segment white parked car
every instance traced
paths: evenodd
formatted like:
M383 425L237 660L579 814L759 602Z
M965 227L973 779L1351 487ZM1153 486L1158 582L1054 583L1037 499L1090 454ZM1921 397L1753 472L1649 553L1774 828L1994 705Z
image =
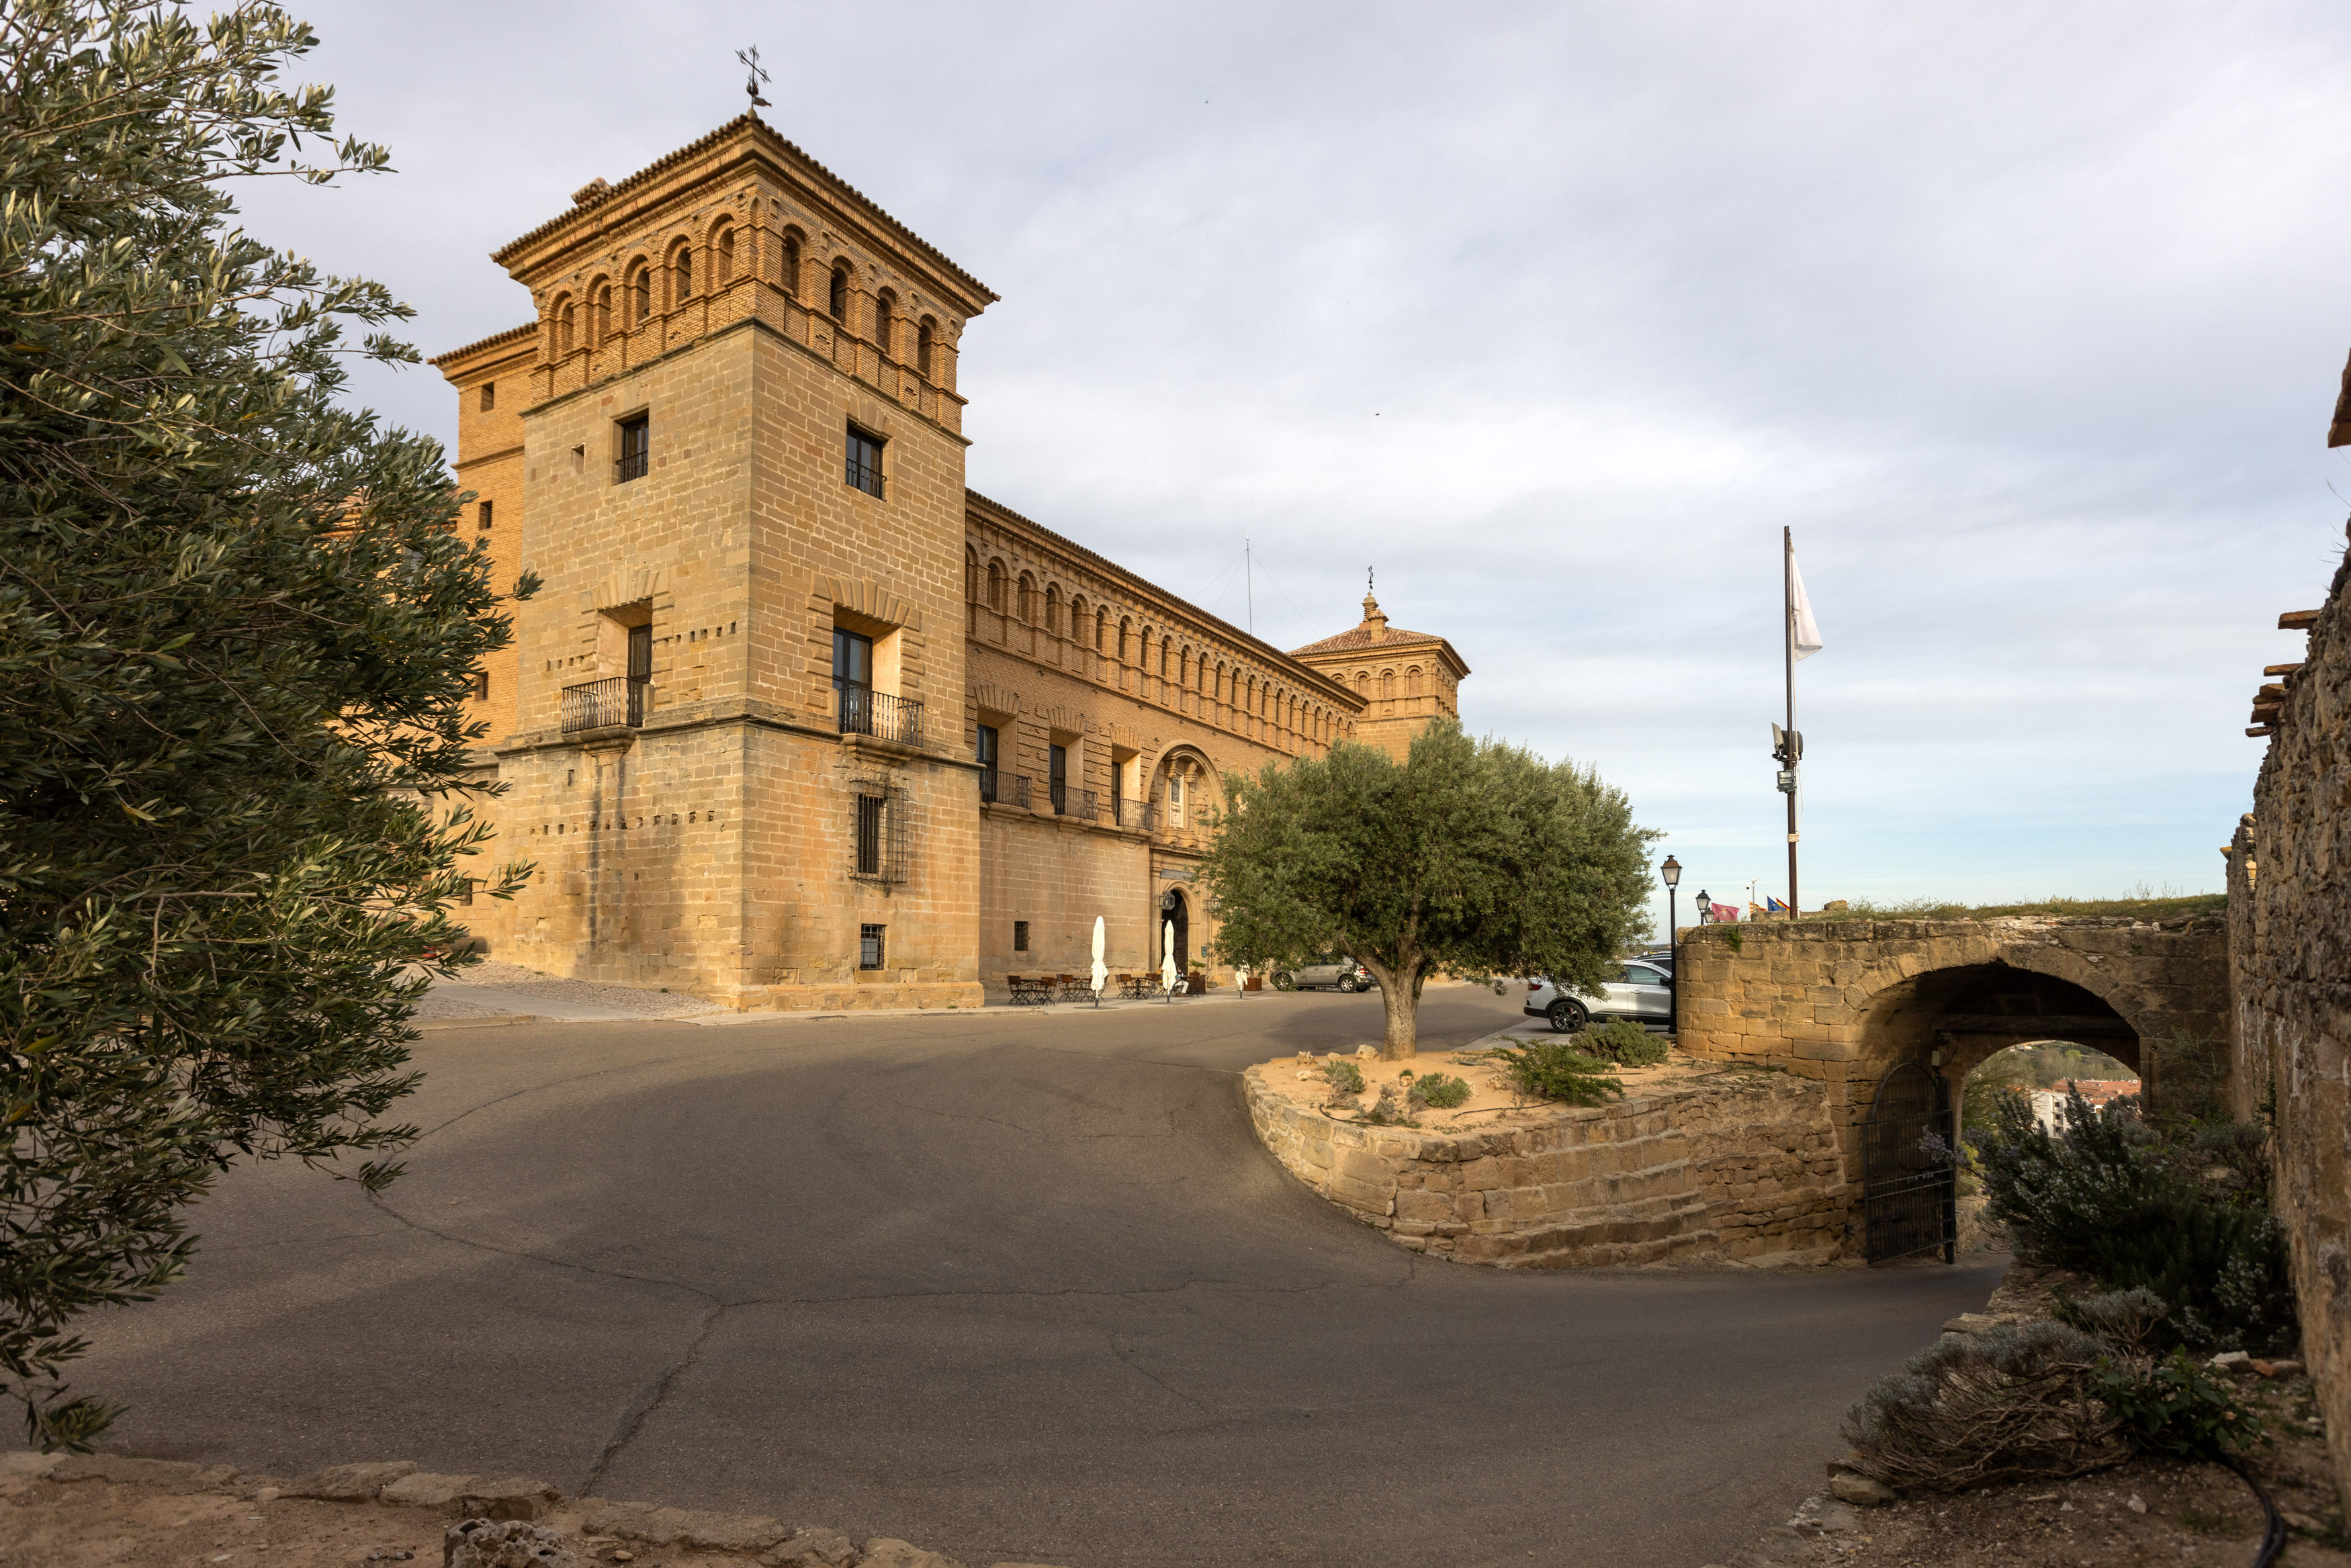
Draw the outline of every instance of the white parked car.
M1555 1031L1571 1032L1583 1028L1592 1019L1626 1018L1650 1028L1664 1029L1670 1025L1672 1008L1672 964L1667 961L1646 958L1624 963L1614 977L1603 983L1599 992L1564 992L1541 976L1529 979L1524 1013L1547 1018Z

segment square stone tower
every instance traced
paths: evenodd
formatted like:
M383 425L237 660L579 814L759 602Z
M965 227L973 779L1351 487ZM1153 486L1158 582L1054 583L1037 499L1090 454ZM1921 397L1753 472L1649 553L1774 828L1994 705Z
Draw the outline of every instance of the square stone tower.
M1357 628L1291 651L1291 657L1351 690L1364 705L1353 739L1386 750L1399 763L1406 758L1412 740L1437 720L1458 717L1458 687L1471 670L1446 638L1391 627L1376 598L1368 591L1363 602L1364 618Z
M592 182L566 213L495 254L534 296L536 322L435 360L461 396L460 473L495 506L489 532L504 574L536 570L546 587L517 609L517 647L487 676L483 711L494 729L499 851L539 864L529 888L509 906L480 901L467 913L494 956L557 973L693 991L746 1006L977 1004L977 768L963 741L965 452L955 373L961 330L996 295L753 116L745 116L616 184Z

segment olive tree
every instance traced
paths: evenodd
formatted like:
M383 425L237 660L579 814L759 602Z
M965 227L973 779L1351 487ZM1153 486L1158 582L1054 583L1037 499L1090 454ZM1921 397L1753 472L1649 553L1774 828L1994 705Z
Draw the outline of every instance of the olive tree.
M1647 846L1660 835L1634 826L1628 799L1587 768L1545 762L1527 751L1492 740L1473 741L1449 721L1423 731L1400 765L1383 750L1343 742L1323 756L1266 767L1255 779L1230 774L1212 846L1199 872L1219 920L1218 955L1256 966L1292 966L1322 950L1345 950L1378 979L1385 1007L1384 1058L1414 1055L1419 993L1432 971L1547 975L1563 983L1596 987L1624 947L1647 930Z
M377 284L330 276L235 229L228 182L278 173L315 183L387 166L381 148L332 138L329 90L277 82L316 39L275 6L241 4L199 26L175 6L90 0L0 0L0 1386L25 1405L29 1437L43 1448L85 1448L114 1412L64 1387L58 1369L84 1347L71 1325L93 1308L144 1299L181 1273L194 1246L185 1210L235 1158L296 1157L380 1188L413 1129L381 1119L416 1081L405 1069L413 1002L463 935L445 913L485 834L465 805L471 676L509 636L484 554L455 535L458 493L435 443L339 403L350 356L412 361L414 353L377 330L410 314ZM479 878L505 897L528 867Z

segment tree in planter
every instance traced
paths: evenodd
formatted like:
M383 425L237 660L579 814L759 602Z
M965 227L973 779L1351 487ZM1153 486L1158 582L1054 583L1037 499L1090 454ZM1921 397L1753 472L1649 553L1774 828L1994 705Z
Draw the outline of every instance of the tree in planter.
M245 3L198 27L175 7L104 0L0 0L0 1387L22 1402L38 1446L85 1448L114 1413L96 1398L68 1397L57 1371L84 1347L70 1325L91 1308L144 1299L180 1273L194 1245L183 1211L235 1158L299 1157L380 1188L413 1129L378 1122L416 1080L404 1071L417 961L454 951L463 935L444 911L465 886L455 867L486 836L464 805L472 672L509 638L484 553L455 537L457 495L436 444L336 405L348 354L413 361L413 351L378 333L348 348L342 326L376 328L410 314L375 284L329 277L231 229L227 179L282 172L314 183L387 166L382 149L331 137L330 93L275 81L316 39L276 7ZM509 867L485 890L507 897L528 867Z
M1474 742L1448 722L1423 731L1401 765L1383 751L1343 742L1324 756L1267 768L1254 779L1229 775L1212 846L1197 875L1219 918L1217 950L1289 968L1333 949L1353 955L1378 980L1385 1007L1384 1059L1406 1059L1416 1053L1417 1005L1425 979L1439 967L1458 972L1542 973L1563 984L1596 988L1624 948L1646 929L1647 846L1659 835L1633 826L1628 800L1589 769L1545 763L1524 750L1489 740Z

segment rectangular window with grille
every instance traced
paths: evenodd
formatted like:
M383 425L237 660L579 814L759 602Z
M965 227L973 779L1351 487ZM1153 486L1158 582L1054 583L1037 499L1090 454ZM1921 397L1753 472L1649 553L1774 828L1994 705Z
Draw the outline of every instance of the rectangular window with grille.
M870 795L859 795L857 799L857 867L860 875L876 877L882 874L884 854L886 800Z
M641 414L619 422L620 451L616 467L616 483L626 483L643 478L649 471L650 445L649 416Z
M883 440L852 424L847 427L845 480L848 484L877 498L883 495Z
M859 968L863 971L878 971L885 966L885 926L881 924L862 924Z
M1014 931L1013 947L1015 951L1026 952L1029 948L1029 922L1023 920L1014 922Z
M853 798L853 875L858 879L893 885L906 881L906 857L900 801L884 780L857 779Z

